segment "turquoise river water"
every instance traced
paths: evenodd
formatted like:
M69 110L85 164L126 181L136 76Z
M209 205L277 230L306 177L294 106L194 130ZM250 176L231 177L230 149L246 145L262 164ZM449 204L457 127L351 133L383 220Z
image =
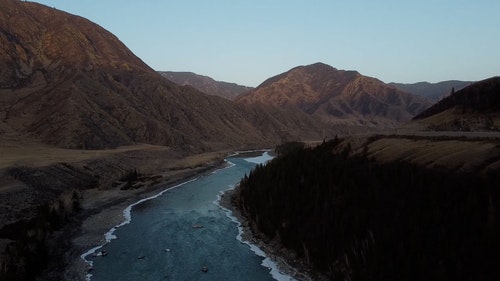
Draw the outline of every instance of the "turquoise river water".
M137 202L124 211L124 223L104 234L109 242L105 246L95 248L82 255L82 258L91 264L93 269L87 278L92 281L129 280L153 280L157 281L170 280L292 280L292 278L279 272L274 264L255 246L241 241L239 224L229 211L218 206L218 198L222 192L232 187L258 163L262 163L272 158L265 152L262 156L253 158L232 157L227 160L230 165L211 174L200 177L164 191L159 195ZM104 250L107 256L94 256Z

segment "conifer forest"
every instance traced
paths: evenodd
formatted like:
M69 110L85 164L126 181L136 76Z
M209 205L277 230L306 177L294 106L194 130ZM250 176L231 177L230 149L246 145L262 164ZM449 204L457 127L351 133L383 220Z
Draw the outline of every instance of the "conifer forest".
M235 201L257 230L269 239L277 239L285 248L293 250L305 263L334 280L500 280L497 268L500 264L500 225L499 221L500 193L500 176L496 174L483 175L424 168L404 162L378 163L368 155L367 149L358 153L352 153L350 145L341 145L342 141L337 138L312 148L298 142L285 144L276 148L277 157L265 165L259 165L241 181Z

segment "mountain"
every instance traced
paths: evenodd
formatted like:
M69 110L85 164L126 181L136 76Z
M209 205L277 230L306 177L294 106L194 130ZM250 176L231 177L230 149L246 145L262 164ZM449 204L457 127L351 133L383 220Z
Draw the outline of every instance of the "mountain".
M436 83L422 82L415 83L411 84L397 83L389 83L389 85L393 86L399 89L415 95L421 96L430 100L436 102L445 97L449 95L454 91L457 91L473 83L474 82L469 81L465 81L452 80L448 81L444 81Z
M35 139L47 144L69 148L106 148L137 143L146 143L202 150L268 144L281 140L285 135L318 138L323 130L322 125L305 114L270 107L237 105L225 99L206 95L190 86L180 86L165 79L137 57L114 35L97 25L83 18L35 3L12 0L1 0L0 21L0 132L5 136Z
M475 83L447 97L418 115L413 119L416 121L427 126L429 129L440 130L493 130L497 131L500 130L500 77L493 77L488 79Z
M312 116L316 116L328 123L358 125L376 127L392 127L408 120L429 106L430 102L423 98L409 94L373 78L364 76L355 71L339 70L323 63L318 63L306 66L299 66L265 81L255 89L238 97L236 101L243 104L269 104L289 108L296 108Z
M252 87L243 86L235 83L230 83L221 81L217 81L207 76L199 75L195 73L189 72L182 72L162 71L158 71L162 76L177 84L182 85L189 85L204 93L211 95L219 96L227 99L232 100L239 95L253 89Z

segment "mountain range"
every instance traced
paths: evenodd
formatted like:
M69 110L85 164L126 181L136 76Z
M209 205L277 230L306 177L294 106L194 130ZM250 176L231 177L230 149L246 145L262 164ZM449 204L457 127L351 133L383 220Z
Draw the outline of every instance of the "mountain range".
M311 65L297 67L267 80L256 88L236 98L236 102L244 104L268 104L288 108L298 109L309 115L329 123L382 128L396 126L411 119L411 118L431 105L429 101L421 97L410 94L384 83L380 80L362 75L356 71L339 70L331 66L321 63L316 63Z
M187 72L156 72L135 55L114 35L86 19L35 3L12 0L3 0L0 15L0 132L4 136L33 139L47 144L68 148L108 148L131 144L145 143L184 148L195 151L270 145L285 139L318 139L348 132L349 127L374 130L398 127L429 107L433 103L426 98L400 90L405 88L414 93L425 87L434 89L451 87L457 90L466 82L450 81L432 85L418 83L414 85L386 84L375 78L365 76L355 71L340 70L322 63L300 66L270 78L255 88L215 80L209 77ZM432 98L431 90L424 90Z
M324 125L300 112L260 106L242 106L221 98L206 95L190 86L181 86L167 80L140 60L114 35L86 19L35 3L12 0L3 0L0 15L0 132L22 138L30 138L61 147L74 148L104 148L136 143L146 143L205 150L274 143L283 138L282 131L289 135L317 138L325 131Z
M227 82L217 81L210 77L201 75L194 73L188 72L160 71L158 72L164 77L175 83L183 86L188 85L193 87L200 91L205 93L211 95L219 96L227 99L232 100L236 97L254 88Z
M472 81L449 80L436 83L422 82L408 84L402 83L395 83L393 82L388 84L397 88L412 94L424 97L432 101L432 102L436 102L445 97L451 94L452 92L457 91L473 83Z

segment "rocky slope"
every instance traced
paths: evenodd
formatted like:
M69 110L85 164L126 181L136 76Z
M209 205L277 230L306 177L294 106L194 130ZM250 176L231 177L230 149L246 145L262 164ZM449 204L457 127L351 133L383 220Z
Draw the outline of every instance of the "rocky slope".
M430 100L436 102L445 97L451 94L452 92L460 90L474 82L469 81L465 81L451 80L449 81L444 81L436 83L422 82L414 83L410 84L400 83L388 83L390 85L407 92L416 95L421 96Z
M272 110L262 107L248 107L234 104L224 99L205 95L189 86L183 87L166 80L145 64L112 34L86 19L35 3L12 0L3 0L0 16L0 129L3 133L38 139L45 143L67 148L103 148L135 143L146 143L202 150L272 143L280 140L279 132L287 130L302 136L319 137L320 125L304 114L290 113L283 110ZM267 131L268 127L280 130ZM265 122L259 120L265 116Z
M267 80L252 91L237 98L236 101L243 104L270 104L288 108L297 108L310 115L318 117L327 122L337 124L346 124L376 127L392 127L408 120L429 106L430 102L423 98L412 95L385 84L377 79L364 76L355 71L338 70L328 65L318 63L306 66L300 66Z
M418 115L414 119L416 123L422 124L429 129L439 130L484 131L492 130L496 131L500 130L500 77L493 77L473 84L461 90L454 93Z
M231 100L253 88L232 83L220 81L215 80L210 77L196 74L197 73L187 72L159 71L162 76L177 84L182 85L189 85L206 94L218 96Z

